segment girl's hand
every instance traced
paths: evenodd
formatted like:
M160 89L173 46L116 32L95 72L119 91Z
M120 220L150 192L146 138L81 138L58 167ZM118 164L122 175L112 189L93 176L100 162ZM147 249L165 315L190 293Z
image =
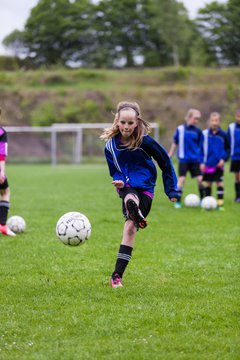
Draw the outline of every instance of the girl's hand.
M224 165L224 160L222 159L218 162L217 167L223 167Z
M117 188L123 188L124 186L124 182L121 180L116 180L112 181L112 184Z
M171 198L170 201L173 202L177 202L177 198Z

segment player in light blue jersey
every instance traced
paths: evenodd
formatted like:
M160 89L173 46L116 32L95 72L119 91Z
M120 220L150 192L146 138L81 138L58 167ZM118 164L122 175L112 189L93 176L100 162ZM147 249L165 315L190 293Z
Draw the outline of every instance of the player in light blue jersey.
M202 199L204 195L204 188L202 184L202 174L200 168L200 153L202 138L202 131L196 126L201 117L200 111L196 109L189 109L186 115L185 119L186 123L178 126L175 132L173 139L173 143L170 149L169 154L170 159L178 147L177 156L178 156L179 166L178 170L179 174L178 183L179 201L175 203L175 208L182 208L181 199L187 173L190 172L192 178L197 178L198 187L199 189L200 199Z
M216 181L217 191L217 201L219 210L224 210L224 163L228 160L229 156L229 145L227 135L220 127L221 116L218 112L214 112L210 114L208 122L208 129L203 130L203 140L201 148L201 163L200 168L203 174L203 183L205 183L205 196L211 196L212 188L212 183Z
M240 203L240 110L239 108L236 112L236 118L235 116L236 121L230 124L228 128L228 137L230 145L231 163L230 171L234 173L235 175L235 201L236 203Z
M157 171L153 159L157 162L162 171L164 190L170 201L174 202L178 199L177 180L170 158L164 148L148 135L150 128L149 123L141 118L139 104L130 102L119 102L112 127L104 130L101 139L107 141L105 148L105 154L109 168L110 175L113 179L112 183L116 188L120 198L122 199L122 208L125 221L122 240L114 270L110 279L110 283L113 288L122 287L122 277L127 265L130 260L137 230L145 228L147 224L146 218L150 211L157 177Z

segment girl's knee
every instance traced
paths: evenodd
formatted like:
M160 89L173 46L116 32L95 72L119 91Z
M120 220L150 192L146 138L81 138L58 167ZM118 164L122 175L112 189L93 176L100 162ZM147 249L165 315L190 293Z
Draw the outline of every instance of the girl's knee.
M139 204L139 199L137 195L133 193L128 193L130 194L127 194L124 200L125 204L126 204L126 202L130 199L134 201L138 204Z
M7 200L8 201L10 197L10 188L9 187L5 189L2 189L1 191L1 195L3 200Z

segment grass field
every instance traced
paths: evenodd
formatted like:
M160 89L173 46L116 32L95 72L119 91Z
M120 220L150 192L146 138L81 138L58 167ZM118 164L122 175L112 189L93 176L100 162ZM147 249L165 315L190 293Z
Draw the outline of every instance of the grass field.
M8 175L12 191L11 215L22 215L27 223L27 232L14 238L0 237L0 277L0 360L48 360L109 359L113 360L170 359L240 359L239 316L240 312L239 289L239 243L240 239L239 224L240 205L233 203L233 180L227 169L226 174L226 195L225 212L206 212L199 209L187 209L175 210L162 191L161 181L156 192L148 228L138 233L132 260L123 279L124 289L110 289L109 276L113 269L121 237L123 223L120 203L111 184L107 169L104 165L62 166L54 168L47 166L8 166ZM92 237L87 243L79 247L64 246L55 236L55 225L59 217L67 211L80 211L88 216L92 224ZM185 193L196 192L196 183L189 179Z

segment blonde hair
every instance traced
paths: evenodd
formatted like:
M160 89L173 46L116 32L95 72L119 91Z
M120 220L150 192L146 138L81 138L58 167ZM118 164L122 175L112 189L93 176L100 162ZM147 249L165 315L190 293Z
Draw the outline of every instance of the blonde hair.
M198 112L201 117L201 113L198 109L192 108L190 108L187 112L185 117L185 121L189 120L189 118L191 118L194 114L194 113Z
M221 117L220 113L216 112L211 112L213 113L210 113L209 119L212 117L219 117L217 118L221 119Z
M133 134L131 135L130 139L126 145L128 148L133 150L138 148L141 145L142 141L144 135L149 133L151 131L151 127L149 122L141 118L141 114L139 105L135 102L134 102L123 101L118 103L116 113L114 113L115 116L114 121L111 127L104 130L101 136L100 135L100 139L107 141L111 139L115 136L120 133L118 124L117 123L119 119L120 111L123 110L131 110L135 111L136 115L137 122L137 126L134 130Z

